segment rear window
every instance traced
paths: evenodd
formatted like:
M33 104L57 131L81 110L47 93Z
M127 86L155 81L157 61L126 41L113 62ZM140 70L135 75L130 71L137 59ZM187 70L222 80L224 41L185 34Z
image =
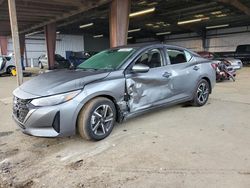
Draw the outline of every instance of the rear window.
M185 52L183 50L171 49L167 49L167 51L171 64L176 64L183 63L187 62Z

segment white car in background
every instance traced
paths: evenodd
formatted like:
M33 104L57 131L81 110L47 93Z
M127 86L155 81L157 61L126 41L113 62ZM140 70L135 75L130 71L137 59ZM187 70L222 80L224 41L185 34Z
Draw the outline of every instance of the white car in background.
M220 61L225 61L229 63L232 68L236 70L241 69L243 66L243 64L241 60L239 59L232 58L228 57L222 57L217 54L210 52L206 51L202 51L200 52L196 52L204 58L212 60L217 63L222 62Z
M228 61L235 70L241 69L243 66L243 64L241 60L239 59L231 58L227 57L229 58L223 58L227 61Z
M10 74L11 74L11 70L15 68L15 64L13 58L13 56L6 56L0 55L0 74L5 74L3 73Z

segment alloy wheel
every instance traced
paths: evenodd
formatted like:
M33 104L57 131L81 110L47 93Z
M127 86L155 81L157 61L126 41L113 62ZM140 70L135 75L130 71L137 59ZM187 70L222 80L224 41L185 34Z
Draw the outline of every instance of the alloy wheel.
M92 133L98 136L102 136L107 134L112 127L112 126L114 122L114 114L112 109L109 105L105 104L98 106L93 112L91 116L91 129Z
M198 87L197 92L197 99L200 104L202 104L206 102L209 94L209 89L206 83L202 82Z

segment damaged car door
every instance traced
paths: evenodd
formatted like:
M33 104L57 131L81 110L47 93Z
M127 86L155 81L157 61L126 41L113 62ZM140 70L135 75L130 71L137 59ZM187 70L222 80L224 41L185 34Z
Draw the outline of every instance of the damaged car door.
M173 48L166 48L165 51L167 58L170 63L169 66L168 66L172 75L172 80L173 86L172 90L174 95L172 99L170 100L178 100L182 99L189 98L193 95L193 91L195 90L196 84L199 80L200 74L200 67L201 65L196 62L192 55L187 51L181 49Z
M155 106L160 103L165 99L171 97L172 93L169 86L169 82L171 81L170 76L166 71L166 66L165 59L162 52L162 48L156 48L145 51L138 56L131 64L128 68L125 75L126 81L126 87L127 93L129 97L128 101L128 105L130 110L130 112L134 112Z

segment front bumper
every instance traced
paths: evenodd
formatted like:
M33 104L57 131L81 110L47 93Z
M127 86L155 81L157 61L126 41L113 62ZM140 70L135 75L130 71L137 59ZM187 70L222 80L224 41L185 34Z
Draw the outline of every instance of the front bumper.
M43 107L35 107L30 105L28 100L26 105L26 110L23 106L21 107L14 101L13 108L13 112L12 116L15 121L19 126L24 133L35 136L44 137L54 137L67 136L74 135L75 133L76 120L76 116L78 109L79 103L73 99L67 102L58 105ZM23 109L28 111L26 113L22 113ZM24 115L26 117L20 117L20 114Z

